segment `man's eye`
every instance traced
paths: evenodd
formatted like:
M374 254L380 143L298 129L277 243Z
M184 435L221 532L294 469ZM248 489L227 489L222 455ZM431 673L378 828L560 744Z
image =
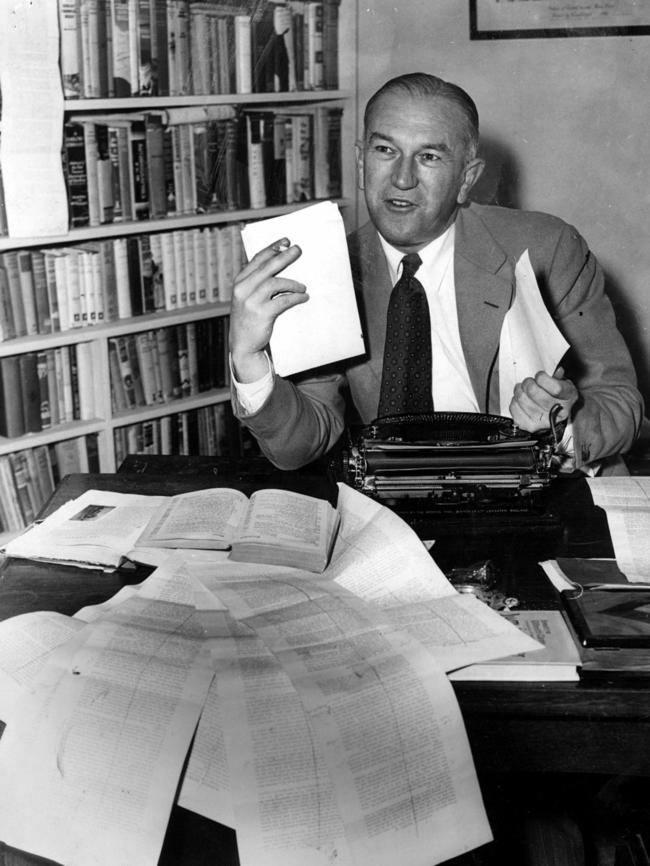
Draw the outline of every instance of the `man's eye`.
M440 157L437 153L431 152L425 152L420 154L420 160L426 163L430 163L438 161Z
M392 154L393 150L390 146L381 144L375 144L372 149L377 153L383 155L387 155Z

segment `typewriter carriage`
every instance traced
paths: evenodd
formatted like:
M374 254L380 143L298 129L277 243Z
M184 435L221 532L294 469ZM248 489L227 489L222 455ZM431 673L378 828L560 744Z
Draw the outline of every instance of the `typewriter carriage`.
M350 485L389 506L425 508L442 513L446 511L457 513L468 510L529 511L542 508L543 494L555 472L558 439L556 425L551 422L551 432L543 436L534 436L517 428L510 419L502 416L470 413L431 413L424 415L403 415L378 418L369 425L350 432L348 443L341 456L343 477Z

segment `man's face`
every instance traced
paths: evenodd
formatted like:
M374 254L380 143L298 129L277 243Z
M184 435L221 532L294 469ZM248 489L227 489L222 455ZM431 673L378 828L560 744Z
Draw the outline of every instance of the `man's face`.
M416 97L398 92L388 92L380 97L370 113L363 143L357 145L358 186L363 190L371 219L382 236L391 244L404 253L417 251L444 232L453 220L458 205L466 201L469 191L480 175L484 164L478 159L469 159L463 133L466 127L462 112L455 104L442 97Z

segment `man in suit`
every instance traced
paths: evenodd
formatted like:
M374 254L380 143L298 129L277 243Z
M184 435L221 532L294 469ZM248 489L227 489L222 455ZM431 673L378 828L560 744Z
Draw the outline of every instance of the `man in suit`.
M472 99L459 87L422 72L391 79L371 98L366 109L363 140L357 144L358 183L364 191L371 222L349 237L349 249L368 353L336 369L324 369L290 382L275 375L266 350L276 316L296 304L308 302L307 287L277 275L301 253L285 239L257 254L236 279L231 316L230 343L234 383L233 402L236 414L253 432L267 456L281 468L296 468L324 454L336 443L348 419L369 423L387 406L388 360L396 339L411 340L409 332L391 326L390 295L406 268L404 256L415 253L417 290L426 297L423 314L414 317L431 325L431 351L417 352L428 395L423 410L508 413L522 429L536 433L548 428L552 407L564 429L562 445L570 468L599 469L631 447L640 427L643 409L630 356L616 326L600 267L577 231L553 216L470 203L470 194L484 167L478 153L478 114ZM515 269L526 250L546 309L570 347L559 368L538 371L515 383L505 407L499 397L499 348L504 318L519 292Z

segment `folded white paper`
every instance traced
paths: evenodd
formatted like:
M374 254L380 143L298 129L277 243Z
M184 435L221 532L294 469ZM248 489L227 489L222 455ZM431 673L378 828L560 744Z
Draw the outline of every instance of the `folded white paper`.
M242 229L242 240L249 259L263 248L284 237L302 248L302 257L281 272L281 276L303 283L309 295L308 302L290 309L279 316L274 325L270 348L276 373L285 376L363 354L364 346L359 315L354 292L344 226L337 206L332 201L319 203L278 217L250 223Z
M505 317L501 333L499 355L500 411L503 416L510 416L509 405L512 399L515 384L543 370L552 376L569 346L552 319L542 300L527 249L520 258L515 267L516 293L515 301Z

